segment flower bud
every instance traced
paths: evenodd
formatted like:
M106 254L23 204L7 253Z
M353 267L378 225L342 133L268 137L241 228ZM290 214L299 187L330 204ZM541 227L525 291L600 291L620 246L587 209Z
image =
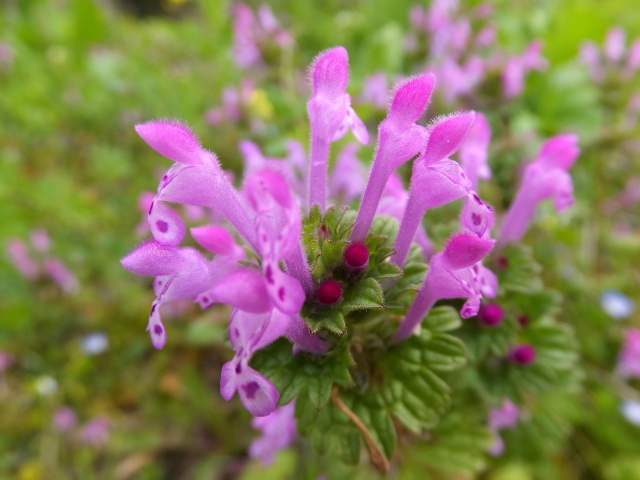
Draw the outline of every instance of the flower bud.
M339 302L341 298L342 292L342 287L340 283L334 280L326 280L319 285L316 291L316 298L319 303L323 305L333 305Z
M367 247L362 243L351 243L346 248L343 255L345 264L351 271L360 272L367 268L369 257L369 252Z
M513 363L523 366L529 365L534 362L536 354L534 347L528 344L524 344L514 348L509 352L507 356L507 360Z
M484 325L488 327L496 327L501 324L504 318L504 311L499 305L495 304L487 304L482 306L478 315L479 321Z

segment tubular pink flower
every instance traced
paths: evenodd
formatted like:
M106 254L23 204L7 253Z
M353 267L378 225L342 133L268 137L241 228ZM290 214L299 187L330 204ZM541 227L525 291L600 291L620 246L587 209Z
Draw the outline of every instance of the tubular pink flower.
M607 32L604 44L604 50L605 56L609 62L614 63L620 62L624 56L626 35L624 30L619 27L614 27Z
M512 98L521 94L524 89L524 77L527 72L533 70L541 71L547 68L548 64L547 60L541 55L542 43L538 41L535 41L530 44L522 55L511 57L508 61L502 74L502 81L505 98Z
M245 183L244 188L252 208L257 212L256 229L258 240L258 252L263 258L263 272L274 302L287 313L298 313L305 298L305 292L311 292L314 285L301 244L301 220L300 213L294 202L292 193L285 179L275 171L263 170L249 177ZM283 273L278 264L279 260L285 260L290 275Z
M76 294L80 289L80 285L76 277L64 264L61 260L52 257L46 259L44 262L44 270L59 287L67 294Z
M233 359L223 366L221 377L221 395L227 401L231 399L237 391L243 404L247 410L255 416L261 417L269 414L275 410L279 396L279 392L266 378L249 366L249 361L254 352L268 345L281 336L287 336L300 348L316 353L324 352L326 346L322 341L310 333L302 320L296 316L286 315L274 309L265 314L252 314L238 310L233 310L229 325L229 338L233 348L236 353Z
M11 239L6 244L6 251L10 261L23 277L29 280L35 279L39 273L39 267L31 258L28 251L28 248L25 242L19 239Z
M427 108L435 82L435 78L431 73L407 79L396 86L392 98L388 111L387 116L380 125L378 131L378 142L369 178L351 237L353 242L363 242L367 235L386 184L392 173L400 166L425 150L428 134L426 128L415 124Z
M396 343L408 339L433 305L440 299L463 298L468 299L461 311L461 317L468 318L477 314L481 300L481 296L478 283L472 267L491 251L494 244L494 240L466 234L458 234L449 240L442 251L432 257L426 279L412 305L394 336Z
M463 225L480 237L484 234L491 220L492 211L471 189L471 184L459 164L447 158L458 150L464 141L473 125L475 113L469 112L439 120L428 129L430 133L426 151L414 164L409 197L394 247L396 253L391 257L391 261L400 267L404 265L412 240L426 210L443 205L464 196L468 197L463 212Z
M400 179L395 172L390 177L387 183L376 212L376 215L387 215L396 219L401 223L407 204L408 198L408 194L404 188ZM435 252L434 251L431 242L426 233L423 227L419 225L414 236L413 241L419 245L423 252L424 258L428 261Z
M498 433L499 430L512 428L517 425L520 414L518 407L505 397L500 408L494 408L489 412L488 424L489 430L494 434L494 443L489 452L492 456L500 456L504 451L504 442Z
M327 165L330 143L342 138L350 128L358 140L365 145L368 141L368 133L364 125L350 105L352 101L346 91L349 76L348 55L344 47L336 47L323 52L316 57L309 69L313 92L307 106L311 132L311 142L309 180L309 207L318 204L324 213L326 203L326 187Z
M252 420L251 425L262 432L262 436L254 440L249 447L249 456L260 459L263 465L268 466L273 463L275 453L287 447L293 443L298 436L294 409L295 401L283 406L277 408L267 416L261 417L257 417Z
M573 188L571 178L567 172L578 156L580 151L577 145L577 135L563 135L549 139L543 146L536 160L528 165L524 171L524 178L513 202L506 214L499 237L498 248L509 242L519 242L524 235L533 217L537 204L547 198L553 198L556 210L561 211L567 208L573 204Z
M625 339L624 344L620 352L616 369L616 373L622 377L625 378L635 377L640 379L640 330L636 328L628 328L625 332Z
M490 127L485 116L481 113L476 113L475 122L466 140L460 148L460 162L469 179L471 186L474 190L478 190L478 178L485 179L491 178L491 171L487 163L488 151L491 135Z
M175 245L180 242L184 233L184 225L168 207L161 206L157 201L163 201L210 207L220 211L254 249L256 245L254 229L248 213L239 200L236 192L228 177L221 168L214 154L203 149L198 141L188 128L176 121L157 121L136 125L136 131L145 141L160 154L176 162L166 173L161 182L149 215L151 231L159 242Z

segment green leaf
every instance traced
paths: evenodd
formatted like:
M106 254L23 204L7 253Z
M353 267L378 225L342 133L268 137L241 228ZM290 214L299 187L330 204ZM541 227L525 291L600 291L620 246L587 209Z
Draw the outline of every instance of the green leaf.
M321 376L323 375L309 378L308 383L308 391L309 399L313 407L319 410L325 408L329 400L332 386L333 386L333 379L327 376Z
M400 277L402 274L402 270L394 264L388 261L385 261L380 263L373 268L367 272L368 276L375 279L379 281L385 279L391 279Z
M442 333L458 329L462 324L460 316L457 310L450 306L437 306L439 307L432 308L422 322L422 327L434 333Z
M466 349L464 343L459 339L453 336L446 334L437 334L428 343L423 353L424 362L432 369L436 371L446 371L453 370L462 366L466 363Z
M504 248L502 258L502 262L507 264L504 266L498 266L493 269L497 272L499 285L501 291L512 291L524 293L538 291L542 289L542 283L539 277L541 266L534 259L530 247L522 244L515 245L511 244Z
M345 291L343 299L340 305L340 309L343 315L356 310L379 309L384 308L384 297L382 289L378 281L372 278L365 278L352 285Z

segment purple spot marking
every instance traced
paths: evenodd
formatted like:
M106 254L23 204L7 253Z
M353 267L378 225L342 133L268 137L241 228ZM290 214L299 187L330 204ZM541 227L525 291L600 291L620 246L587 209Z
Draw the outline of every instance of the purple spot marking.
M238 363L235 369L236 374L240 374L242 372L242 368L240 363Z
M154 315L153 314L156 308L156 305L152 305L152 306L151 310L150 315Z
M209 301L208 297L207 296L203 296L202 299L203 302L208 303Z
M248 399L254 399L256 393L260 388L257 382L253 381L241 387L245 392Z
M161 335L163 333L163 329L161 325L156 324L154 327L154 333L157 335Z
M148 214L150 215L151 213L155 202L152 202L150 206Z
M159 220L155 222L158 229L161 233L166 233L168 230L168 223L162 220Z
M479 226L482 222L481 216L475 213L472 213L471 219L472 217L472 222L475 226Z
M238 328L235 328L234 330L234 334L238 339L240 335L239 332Z
M163 175L162 180L165 181L166 181L168 177L165 173L165 175Z
M460 174L461 178L466 178L466 176L464 172L462 171L460 171Z
M282 301L286 300L285 299L285 291L284 287L280 287L278 290L278 298Z
M483 205L483 203L480 198L479 198L477 194L473 194L474 201L475 200L479 205Z
M265 276L268 282L268 283L272 284L274 283L273 278L273 274L272 270L271 265L267 265L265 272Z

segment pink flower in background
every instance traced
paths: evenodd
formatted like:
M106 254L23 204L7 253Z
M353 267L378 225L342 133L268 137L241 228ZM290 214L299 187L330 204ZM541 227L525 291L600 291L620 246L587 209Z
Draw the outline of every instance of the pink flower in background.
M625 378L630 378L632 377L640 379L640 329L634 328L628 328L625 332L625 338L624 343L619 355L616 370L617 374Z
M550 139L543 145L535 161L527 165L524 171L522 183L504 219L498 242L499 247L508 242L517 242L521 240L533 218L538 203L547 198L553 199L556 210L561 211L567 208L573 204L573 184L568 171L578 157L580 150L577 146L577 137L573 135L561 135Z
M6 249L9 259L16 269L27 279L33 281L42 275L45 275L58 285L62 291L68 294L74 294L79 291L80 285L75 275L66 266L60 259L49 255L49 251L51 243L49 236L45 229L40 228L32 231L30 235L30 241L34 251L30 252L29 247L25 242L19 239L10 239L6 245Z
M261 431L262 435L253 441L249 449L250 456L257 458L266 466L271 465L274 459L274 455L280 450L290 446L298 436L296 426L296 422L294 414L294 401L284 406L276 408L273 412L266 416L262 417L255 417L251 423L253 427Z
M60 432L68 432L72 430L76 427L77 423L77 418L75 412L69 406L64 406L57 409L54 413L53 420L53 424L54 428Z
M500 430L513 428L517 425L520 413L519 408L507 398L504 398L501 407L492 409L489 414L488 423L489 430L494 434L494 443L489 452L493 456L500 456L504 451L505 446L503 441L498 432Z
M15 362L15 358L11 355L5 352L0 351L0 373L4 372L7 369Z
M541 55L542 45L540 41L535 41L530 44L522 55L510 57L503 71L502 76L503 90L505 98L512 98L521 94L524 89L524 80L527 73L534 70L539 71L545 70L548 66L547 60Z
M359 99L362 102L370 104L381 109L386 108L388 100L388 92L389 90L386 73L382 71L380 71L364 79L363 89Z
M6 245L6 249L9 259L14 266L20 273L24 277L29 280L34 280L39 275L40 269L36 263L32 259L29 254L27 244L23 241L19 239L10 239Z
M100 416L90 420L84 425L79 434L80 440L93 447L101 447L107 444L110 437L110 432L109 421L106 417Z

